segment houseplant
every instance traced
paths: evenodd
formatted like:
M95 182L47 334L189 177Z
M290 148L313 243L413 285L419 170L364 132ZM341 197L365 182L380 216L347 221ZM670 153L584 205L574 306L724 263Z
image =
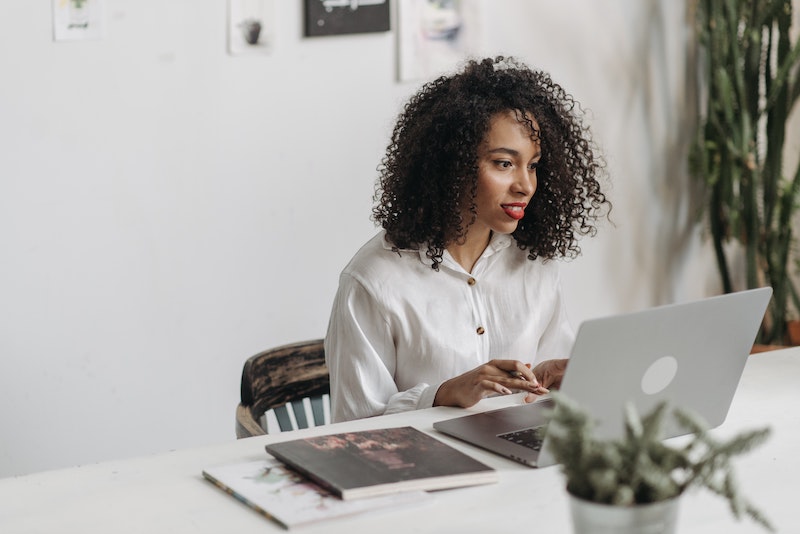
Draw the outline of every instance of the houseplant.
M631 404L626 407L624 436L616 440L600 440L593 436L592 421L578 405L558 392L553 392L555 405L548 428L550 450L565 475L572 508L573 524L576 533L624 532L673 532L677 513L678 499L690 488L703 487L727 499L736 518L746 515L770 531L775 531L765 516L739 493L730 459L764 442L770 433L768 428L744 432L728 440L718 440L710 435L704 422L685 410L675 409L670 412L680 426L693 434L687 442L670 446L662 440L661 428L668 411L666 403L658 404L650 413L641 418ZM643 518L654 521L649 527L636 523Z
M794 224L800 203L800 163L796 147L787 147L788 124L800 94L800 40L792 26L792 0L691 0L696 28L699 75L698 86L700 120L690 151L690 172L705 185L705 215L708 225L724 292L736 291L732 265L744 255L746 288L772 286L774 293L757 341L766 344L785 344L787 310L800 310L797 289L792 281ZM726 246L732 243L740 244L741 248Z

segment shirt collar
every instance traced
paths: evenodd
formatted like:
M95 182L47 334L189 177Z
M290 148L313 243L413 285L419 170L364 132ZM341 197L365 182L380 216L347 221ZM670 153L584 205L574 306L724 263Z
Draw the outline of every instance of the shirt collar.
M513 241L513 237L509 234L503 234L493 233L489 243L480 258L486 258L510 246ZM414 247L400 249L396 249L400 252L417 252L422 263L430 265L431 261L427 254L427 246ZM394 245L387 240L384 232L382 243L384 249L389 250L395 249Z

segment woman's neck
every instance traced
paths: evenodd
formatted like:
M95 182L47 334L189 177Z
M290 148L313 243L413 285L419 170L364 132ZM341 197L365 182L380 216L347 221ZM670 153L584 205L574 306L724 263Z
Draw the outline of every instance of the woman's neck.
M477 261L481 256L491 240L492 232L487 230L486 232L477 233L475 232L468 232L462 243L454 243L447 247L448 252L455 261L465 269L465 271L471 273Z

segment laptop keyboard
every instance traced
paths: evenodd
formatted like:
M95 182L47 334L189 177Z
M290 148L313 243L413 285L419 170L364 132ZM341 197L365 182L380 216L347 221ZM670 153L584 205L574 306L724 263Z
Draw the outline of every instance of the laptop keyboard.
M536 427L507 433L498 435L501 438L522 446L538 451L541 449L542 444L544 437L544 426Z

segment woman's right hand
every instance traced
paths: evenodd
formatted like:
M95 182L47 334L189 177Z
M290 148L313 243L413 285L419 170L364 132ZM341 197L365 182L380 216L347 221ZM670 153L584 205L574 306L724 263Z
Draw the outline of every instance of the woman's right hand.
M466 408L472 406L485 397L497 394L507 395L517 391L524 391L537 395L542 395L548 393L547 389L541 386L529 366L517 360L493 360L470 371L446 381L439 387L434 400L433 406L457 406Z

